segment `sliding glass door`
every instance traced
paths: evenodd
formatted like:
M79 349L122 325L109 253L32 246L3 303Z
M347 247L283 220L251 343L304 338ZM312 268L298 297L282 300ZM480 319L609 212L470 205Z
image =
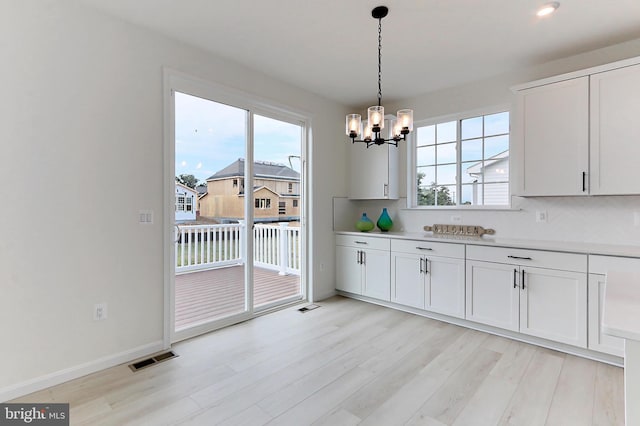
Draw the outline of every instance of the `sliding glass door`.
M303 281L304 259L304 162L303 149L306 131L304 122L263 108L238 106L216 101L214 96L194 90L180 91L174 88L171 92L173 155L171 166L175 180L171 201L173 236L169 252L171 260L170 327L171 341L177 341L250 318L257 313L305 298Z

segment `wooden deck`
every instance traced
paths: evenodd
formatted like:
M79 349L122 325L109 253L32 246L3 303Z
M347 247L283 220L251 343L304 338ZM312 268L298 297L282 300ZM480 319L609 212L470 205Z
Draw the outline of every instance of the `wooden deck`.
M221 318L244 311L245 290L244 285L244 265L239 265L181 274L176 276L175 289L175 302L176 308L175 325L176 331L217 318ZM275 271L254 267L254 307L259 307L268 303L301 294L300 287L300 276L294 275L281 276Z

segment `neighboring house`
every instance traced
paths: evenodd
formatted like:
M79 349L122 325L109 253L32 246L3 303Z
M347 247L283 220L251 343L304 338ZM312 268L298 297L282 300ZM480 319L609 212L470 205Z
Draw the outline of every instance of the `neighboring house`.
M256 161L254 165L254 185L253 189L254 205L254 222L298 221L300 216L300 176L298 172L284 165L275 163ZM215 219L222 223L240 221L244 216L244 198L245 194L244 175L245 163L244 159L239 159L216 173L207 179L207 192L199 198L198 207L200 216Z
M175 221L177 222L192 221L196 219L196 209L197 191L182 184L175 181Z
M509 203L509 186L508 182L509 170L509 151L504 151L484 161L484 165L480 162L474 164L466 169L468 175L475 180L472 193L472 204L497 205ZM482 195L483 188L484 190L484 201L480 203L479 199ZM484 181L484 185L479 184Z

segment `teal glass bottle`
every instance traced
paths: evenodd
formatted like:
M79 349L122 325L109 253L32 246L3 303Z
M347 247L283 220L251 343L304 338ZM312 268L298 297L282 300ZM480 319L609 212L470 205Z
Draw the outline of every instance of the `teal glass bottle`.
M367 232L371 230L375 227L374 223L368 218L366 213L363 213L361 218L360 219L356 224L356 228L362 232Z
M387 208L383 208L382 212L377 222L377 227L383 232L387 232L392 228L393 224L393 222L387 211Z

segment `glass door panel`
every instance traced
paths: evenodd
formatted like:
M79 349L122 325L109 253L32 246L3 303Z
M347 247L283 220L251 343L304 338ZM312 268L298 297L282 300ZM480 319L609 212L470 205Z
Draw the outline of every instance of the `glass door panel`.
M244 161L247 143L248 111L183 93L175 92L175 241L174 332L177 337L197 334L194 330L202 332L219 327L222 322L229 323L233 317L247 315L249 306L245 276L246 255L245 250L246 227L245 212L245 172Z
M253 114L253 141L254 153L253 184L254 208L253 247L254 269L253 304L255 311L302 298L301 270L303 251L301 220L303 202L302 161L301 152L304 126L260 115Z

